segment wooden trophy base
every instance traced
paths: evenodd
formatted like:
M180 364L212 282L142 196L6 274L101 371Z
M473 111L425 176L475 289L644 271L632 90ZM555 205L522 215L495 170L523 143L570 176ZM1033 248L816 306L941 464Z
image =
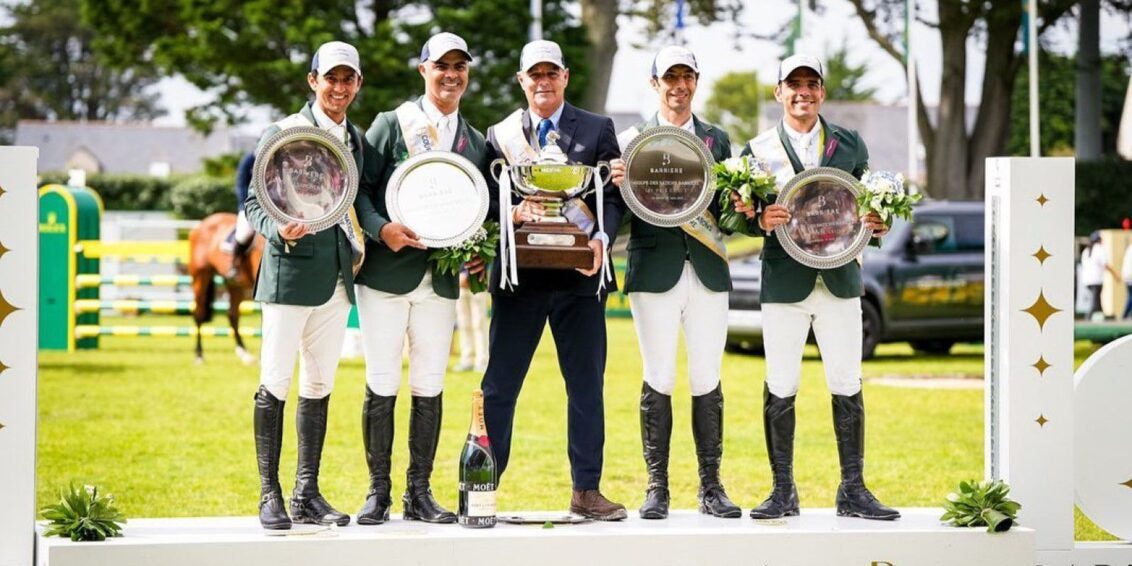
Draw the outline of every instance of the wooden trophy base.
M588 269L593 266L594 256L593 250L588 247L589 236L574 224L570 223L527 222L516 230L516 260L519 267L537 269L570 269L577 268Z

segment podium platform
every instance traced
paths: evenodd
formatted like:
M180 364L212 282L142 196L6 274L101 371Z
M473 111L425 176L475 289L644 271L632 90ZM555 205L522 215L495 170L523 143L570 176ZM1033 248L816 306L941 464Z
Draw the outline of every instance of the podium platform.
M63 539L42 537L42 525L37 530L36 558L38 566L201 566L276 566L317 564L446 565L491 565L583 566L646 564L653 566L715 563L778 566L822 566L841 565L880 566L1032 566L1036 564L1034 531L1018 527L1002 534L987 534L983 528L965 529L942 526L939 509L904 509L901 521L881 522L836 517L832 509L804 509L801 516L783 520L719 519L679 510L667 520L647 521L633 517L623 522L553 526L501 524L491 529L468 529L455 525L434 525L403 521L398 515L382 526L346 526L317 532L305 525L286 536L267 536L254 517L162 519L133 519L125 526L124 537L98 543L78 543Z

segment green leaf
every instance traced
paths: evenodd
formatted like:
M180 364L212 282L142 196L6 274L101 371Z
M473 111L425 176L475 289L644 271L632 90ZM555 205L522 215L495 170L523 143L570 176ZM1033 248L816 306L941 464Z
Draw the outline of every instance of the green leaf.
M60 492L60 503L42 508L41 513L49 522L45 531L45 536L56 536L67 537L74 541L102 541L109 537L121 536L121 522L125 522L125 518L114 505L112 496L101 496L97 487L89 486L76 488L73 484Z

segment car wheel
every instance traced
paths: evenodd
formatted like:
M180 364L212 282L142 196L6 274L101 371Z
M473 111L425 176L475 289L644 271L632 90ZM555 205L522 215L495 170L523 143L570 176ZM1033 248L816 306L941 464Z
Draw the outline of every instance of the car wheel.
M919 341L911 341L910 344L915 351L919 353L935 355L947 355L950 351L955 342L948 340L923 340Z
M878 309L867 299L861 299L862 319L862 359L869 359L873 357L880 339L881 327L881 318Z

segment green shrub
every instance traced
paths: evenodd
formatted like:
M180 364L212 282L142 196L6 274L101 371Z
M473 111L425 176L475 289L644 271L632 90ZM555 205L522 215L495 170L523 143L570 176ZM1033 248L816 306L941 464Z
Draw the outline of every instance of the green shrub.
M1132 162L1118 159L1107 159L1098 161L1084 162L1078 161L1076 165L1076 217L1075 234L1086 235L1095 230L1119 228L1124 217L1132 217Z
M136 174L110 174L91 174L87 178L87 185L96 191L102 199L106 210L168 210L170 206L169 195L173 185L180 177L162 178ZM46 172L41 175L40 184L66 184L69 177L66 172Z
M186 178L173 186L170 197L173 212L178 216L189 219L202 219L212 213L224 211L235 212L236 206L233 184L231 180L203 175L199 175Z

